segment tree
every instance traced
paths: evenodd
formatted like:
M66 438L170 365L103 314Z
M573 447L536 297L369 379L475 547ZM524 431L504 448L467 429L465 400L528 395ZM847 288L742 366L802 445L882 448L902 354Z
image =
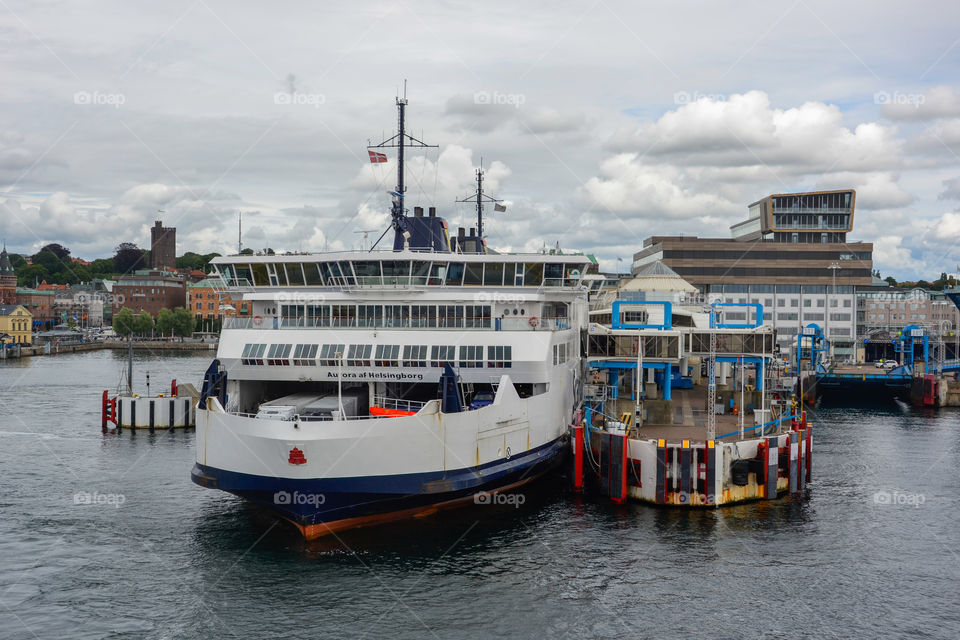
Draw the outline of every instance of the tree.
M34 257L34 262L36 262L36 255L45 252L49 252L55 255L59 259L65 261L69 260L70 254L70 250L62 245L55 243L44 245Z
M189 310L183 307L178 307L173 311L174 323L174 332L182 338L191 335L195 328L195 318Z
M13 268L16 270L18 270L24 267L28 266L27 262L24 257L18 254L9 254L9 259Z
M135 316L135 332L145 336L150 334L154 328L154 318L146 311L142 311Z
M167 308L163 308L158 313L156 319L156 330L163 336L173 334L175 327L175 319L174 312Z
M113 316L113 329L118 335L125 336L130 336L134 331L136 318L129 307L124 307Z
M107 258L106 259L100 258L92 261L88 269L92 276L103 278L112 275L114 272L114 260Z
M49 251L43 250L32 256L32 261L34 265L41 265L51 274L59 274L63 269L63 261L54 253Z
M203 255L192 252L186 252L184 255L176 259L176 267L179 269L185 269L206 271L208 267L210 260L215 257L221 256L217 253L202 254Z
M113 263L114 273L123 274L131 273L135 270L145 268L146 264L143 251L135 243L124 242L116 247Z
M41 281L50 279L51 275L44 266L35 264L16 269L16 273L19 286L32 288Z
M884 279L891 287L893 287L897 286L897 282L892 276L888 276L888 277Z
M239 255L254 255L254 250L251 248L246 248L241 250Z

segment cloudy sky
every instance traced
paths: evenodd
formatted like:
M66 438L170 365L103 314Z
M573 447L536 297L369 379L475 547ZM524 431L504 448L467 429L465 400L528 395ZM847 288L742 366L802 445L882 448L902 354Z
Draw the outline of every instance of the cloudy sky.
M594 252L608 270L627 269L632 255L652 233L728 237L728 226L745 216L747 204L770 193L853 186L858 194L854 240L873 241L878 269L899 279L935 276L960 264L960 6L950 2L870 2L869 11L851 2L612 2L288 2L276 4L191 0L156 3L1 0L0 8L0 236L12 251L28 253L48 242L60 242L85 259L108 256L122 240L147 245L153 219L178 227L178 251L236 251L238 211L244 214L244 246L313 251L359 247L363 231L385 228L395 165L369 165L364 148L395 129L394 97L407 78L410 132L437 146L408 158L408 205L436 205L453 225L474 223L470 208L454 201L471 193L474 167L484 160L490 193L509 202L507 214L491 214L487 242L501 250L532 250L555 245Z

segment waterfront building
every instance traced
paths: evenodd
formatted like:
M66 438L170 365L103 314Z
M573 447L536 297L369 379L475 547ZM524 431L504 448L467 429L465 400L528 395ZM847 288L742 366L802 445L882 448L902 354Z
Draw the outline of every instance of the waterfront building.
M44 278L36 288L41 291L51 291L55 292L60 291L66 291L68 287L66 284L53 284L47 283Z
M118 277L113 286L113 313L124 307L129 308L135 313L146 311L155 317L161 308L172 309L186 305L186 289L184 277L169 271L139 270L133 274Z
M104 306L104 301L94 293L85 289L72 289L57 296L54 301L54 311L61 323L75 322L77 326L85 328L95 328L104 326L103 310Z
M701 238L694 236L655 236L645 239L643 248L633 256L632 273L637 274L648 265L661 261L699 290L707 302L761 303L764 308L764 323L775 327L777 345L783 350L789 350L795 343L798 330L811 323L819 324L830 340L833 356L838 360L854 359L856 335L855 287L872 283L872 243L847 242L847 235L853 228L855 197L853 189L803 193L770 195L749 205L747 219L731 226L731 238ZM747 311L738 309L724 313L724 319L733 322L747 320Z
M0 305L0 343L23 344L27 345L32 344L32 318L30 312L21 305Z
M176 228L172 227L163 227L161 221L155 221L155 225L151 229L150 265L152 270L167 270L172 271L176 269Z
M10 305L15 304L17 278L5 247L0 252L0 305Z
M33 325L37 330L43 330L51 328L56 322L54 307L55 292L28 288L16 288L15 304L23 305L31 314Z
M925 329L931 337L942 336L951 354L957 353L957 343L960 336L960 309L941 292L917 288L907 289L889 286L886 282L879 281L872 286L857 288L857 313L858 361L867 362L882 358L896 358L892 343L908 325L913 325Z
M223 281L216 278L207 278L199 282L187 284L187 305L193 315L197 320L197 328L202 327L206 330L217 330L225 317L245 317L250 315L251 303L240 298L234 299L224 286Z

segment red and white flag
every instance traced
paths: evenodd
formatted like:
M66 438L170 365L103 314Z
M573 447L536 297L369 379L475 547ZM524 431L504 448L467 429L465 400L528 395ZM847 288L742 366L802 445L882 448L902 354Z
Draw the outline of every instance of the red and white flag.
M376 152L368 149L369 158L371 163L385 163L389 160L385 154Z

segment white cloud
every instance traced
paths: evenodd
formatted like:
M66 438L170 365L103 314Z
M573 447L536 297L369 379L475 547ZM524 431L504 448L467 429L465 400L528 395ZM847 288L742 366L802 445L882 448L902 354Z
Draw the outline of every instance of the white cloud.
M924 92L913 92L898 90L892 92L884 91L876 93L877 100L883 105L881 111L883 115L893 120L899 120L910 121L960 117L960 94L956 93L952 87L946 86L936 86Z
M837 106L808 101L799 107L784 109L773 108L766 92L755 90L730 96L727 100L702 98L668 112L658 119L632 130L620 129L607 144L612 150L638 152L649 158L683 163L688 166L735 167L765 167L772 176L788 181L795 175L847 170L870 170L899 166L899 145L895 127L887 127L874 123L862 123L851 129L843 124L843 114Z

